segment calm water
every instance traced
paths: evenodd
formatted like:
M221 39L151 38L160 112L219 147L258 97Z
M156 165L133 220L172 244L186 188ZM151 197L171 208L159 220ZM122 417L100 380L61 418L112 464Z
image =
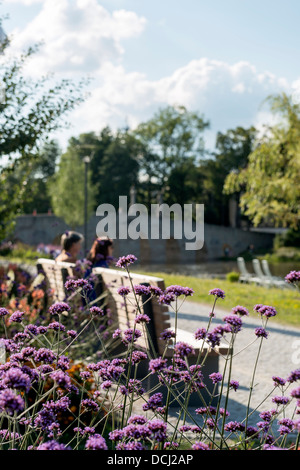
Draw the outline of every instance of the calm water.
M141 270L152 272L162 272L193 276L198 277L225 277L227 273L234 271L239 272L236 261L212 261L207 263L185 265L185 264L178 265L174 264L170 265L159 264L147 265L140 264L135 266L135 271ZM269 264L272 275L283 277L291 271L294 270L300 270L300 263L286 262L274 265ZM246 262L247 269L251 273L253 273L252 262Z

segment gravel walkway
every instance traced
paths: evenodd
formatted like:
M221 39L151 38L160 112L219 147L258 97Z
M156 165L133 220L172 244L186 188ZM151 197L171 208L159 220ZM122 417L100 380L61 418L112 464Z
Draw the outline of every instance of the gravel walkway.
M250 409L253 413L248 423L253 425L260 421L259 414L262 410L268 410L276 407L271 401L271 396L264 402L265 398L269 395L273 388L272 376L276 375L285 378L294 370L300 368L300 328L278 325L275 318L271 318L268 323L267 329L269 333L269 337L263 341L263 345L256 373L255 386L252 396ZM259 343L258 339L246 349L244 348L255 339L254 329L262 324L259 317L243 317L243 329L238 333L234 350L234 354L240 353L234 358L233 363L232 379L239 381L241 387L235 392L231 390L229 402L230 420L240 421L245 418L253 369L257 354ZM181 307L178 316L178 327L193 333L198 327L207 327L208 315L211 310L211 306L185 301ZM222 300L218 300L213 321L213 326L222 323L222 318L229 312L221 307ZM222 373L225 361L220 357L218 370ZM290 406L285 414L290 417L294 407ZM270 396L281 395L279 388ZM172 326L174 325L174 314L171 310ZM178 410L172 410L175 416ZM255 408L261 404L259 411ZM297 384L292 384L292 389Z

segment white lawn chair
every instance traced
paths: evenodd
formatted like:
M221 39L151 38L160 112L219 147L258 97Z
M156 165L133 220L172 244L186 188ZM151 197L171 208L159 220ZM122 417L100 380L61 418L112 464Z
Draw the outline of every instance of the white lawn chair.
M260 279L262 284L269 287L270 286L273 284L269 277L264 274L260 265L260 263L258 259L253 259L252 262L254 271L256 275Z
M252 282L257 284L261 284L261 281L259 277L252 275L254 274L249 273L246 267L245 261L244 258L240 257L238 257L237 260L238 268L240 272L239 282L245 282L247 283Z
M264 273L270 280L273 284L279 287L283 287L284 288L289 287L289 286L281 277L272 275L272 274L269 267L268 261L265 259L261 261L261 265Z

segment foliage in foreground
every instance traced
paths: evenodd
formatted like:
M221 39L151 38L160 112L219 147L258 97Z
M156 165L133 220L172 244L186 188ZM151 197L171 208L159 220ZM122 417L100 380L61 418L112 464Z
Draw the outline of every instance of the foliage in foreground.
M133 285L128 266L137 259L132 255L119 258L117 266L127 271L132 287L120 287L118 291L121 299L130 299L129 294L133 295L136 314L133 327L121 331L115 323L105 302L99 306L90 306L89 300L95 279L72 278L65 283L70 296L65 302L55 302L34 323L30 323L25 312L15 309L12 314L6 307L0 307L0 317L4 333L1 345L3 363L0 367L0 444L2 449L33 450L100 450L115 449L119 450L170 449L186 448L194 450L243 449L298 449L300 430L300 390L299 386L300 370L294 370L285 378L273 376L269 396L271 408L260 412L260 421L254 427L248 424L253 411L259 411L261 405L251 412L251 401L257 366L263 344L268 335L268 321L278 313L271 305L256 304L253 310L261 317L262 325L253 332L254 341L259 341L259 351L254 363L246 414L238 422L230 420L229 397L239 389L238 377L232 377L232 366L237 352L233 353L236 336L241 334L243 324L250 312L244 307L237 304L219 326L211 327L216 303L225 299L225 292L217 287L208 291L214 300L206 328L198 328L194 335L199 344L198 352L188 344L177 340L178 304L195 293L192 288L172 284L163 291L154 286ZM152 299L169 306L175 310L175 329L162 332L162 338L165 342L165 352L158 357L151 345L147 352L139 347L139 338L148 334L149 317L143 312L143 304ZM221 342L229 345L222 373L217 370L204 379L203 371L207 357L205 343L217 352ZM199 404L195 419L190 412L189 401L192 393L199 396ZM177 400L180 410L175 421L171 419L170 408L173 400ZM300 272L293 271L285 279L299 286ZM145 378L155 379L156 384L152 389L145 390ZM143 363L147 365L144 377L138 376L139 366ZM97 346L90 351L90 339L97 340ZM287 409L292 410L292 418L286 418ZM123 353L115 354L117 344Z

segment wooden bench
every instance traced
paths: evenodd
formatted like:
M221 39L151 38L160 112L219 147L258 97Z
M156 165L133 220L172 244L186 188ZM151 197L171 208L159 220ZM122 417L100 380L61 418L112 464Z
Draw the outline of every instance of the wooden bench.
M64 301L68 295L64 285L69 276L74 276L73 268L75 267L75 264L63 262L57 262L53 260L41 258L37 260L37 267L38 273L41 273L44 277L48 287L52 291L52 295L53 301Z
M136 308L134 294L130 293L124 298L118 293L118 289L123 286L127 287L131 287L131 282L126 272L117 270L102 268L94 268L93 273L100 277L103 288L107 290L108 294L107 299L107 305L111 310L112 317L115 321L115 325L123 332L129 328L133 328L136 314ZM150 358L164 354L170 364L173 356L173 351L171 347L165 351L166 342L160 339L161 333L167 329L171 329L171 319L168 307L159 303L154 296L150 301L146 302L141 310L150 317L150 321L147 325L148 335L143 335L137 340L136 344L141 348L147 351ZM213 389L212 381L207 377L213 372L217 372L219 367L219 359L220 355L227 355L228 351L228 347L225 343L213 349L204 341L200 341L196 340L193 333L177 328L176 341L181 341L187 343L193 347L195 351L195 355L189 356L189 365L195 364L199 353L202 349L202 356L207 355L203 369L204 381L210 391ZM131 273L130 275L134 285L138 284L155 286L165 291L165 283L163 279L146 275ZM191 395L190 405L201 406L199 395L195 393ZM140 367L138 374L140 378L144 377L147 373L148 364L144 361L144 366ZM152 386L157 384L153 382L146 387L150 389ZM203 398L208 399L207 394L203 391ZM146 301L148 297L143 297L142 302ZM175 400L173 406L178 406ZM136 328L141 329L139 325Z
M124 270L116 270L104 268L94 268L92 272L98 277L101 293L106 293L105 306L110 309L115 328L119 328L123 332L129 328L133 328L136 314L135 296L131 293L124 298L118 292L119 286L131 287L130 279ZM146 326L148 331L148 335L142 335L136 342L140 349L147 351L148 357L153 358L164 354L170 365L173 354L172 348L165 350L166 342L160 339L161 333L167 329L171 329L171 318L168 307L159 303L155 297L143 305L141 311L149 316L150 322ZM219 356L228 354L228 347L225 343L213 349L204 341L195 340L194 335L190 332L177 328L176 342L181 341L187 343L195 349L195 355L189 355L189 365L195 364L200 350L202 350L202 356L207 355L202 371L204 376L204 381L209 391L213 390L212 381L207 377L213 372L217 372L219 368ZM53 292L52 301L64 301L68 296L64 286L68 277L74 275L73 269L76 265L69 263L64 263L42 258L37 261L37 268L44 276L48 285ZM131 273L131 278L134 285L138 284L155 286L165 291L165 283L163 279L146 275ZM148 361L142 361L139 365L137 378L142 379L148 374ZM158 387L157 378L151 374L144 385L147 390L151 390L154 386ZM191 406L203 406L198 394L193 393L189 402ZM205 401L210 399L204 389L201 393ZM155 390L166 394L166 387L160 387ZM171 406L178 406L177 401L173 399ZM146 301L148 297L142 296L142 302Z

